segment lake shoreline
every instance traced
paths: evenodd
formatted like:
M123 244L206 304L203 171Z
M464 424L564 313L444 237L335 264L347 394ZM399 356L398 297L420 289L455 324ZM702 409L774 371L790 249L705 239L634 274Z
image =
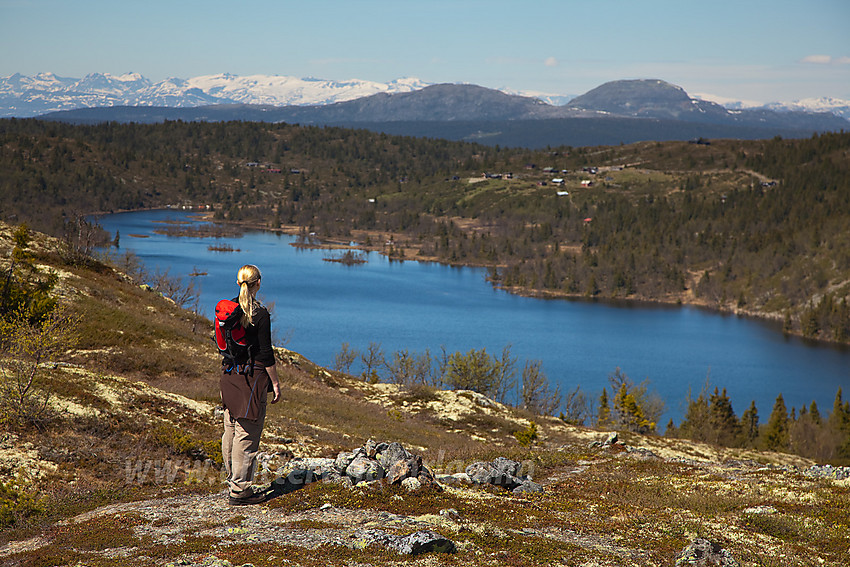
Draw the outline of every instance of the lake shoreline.
M797 330L789 332L781 328L785 314L778 312L763 312L744 309L731 304L727 307L717 306L694 297L690 287L680 294L663 298L633 295L628 297L604 297L590 296L585 293L571 293L562 291L530 289L518 286L501 286L488 280L493 287L517 296L539 299L556 299L604 304L624 307L653 306L673 308L686 306L725 316L734 316L761 321L776 326L778 332L786 336L799 338L804 341L838 347L849 347L850 342L844 343L826 339L805 337ZM406 234L387 231L361 231L355 231L360 238L356 241L322 237L314 233L308 235L312 242L302 245L310 248L328 250L359 250L369 253L374 252L385 256L394 261L411 261L435 263L452 267L489 268L494 266L475 262L447 262L437 257L420 253L420 249ZM156 210L167 210L191 214L200 220L247 230L286 234L293 236L304 236L308 228L297 225L281 225L276 228L253 221L236 221L216 219L212 210L169 208L146 208L117 211L113 213L126 213ZM364 244L367 239L380 244ZM114 214L110 212L100 212L93 215ZM191 232L181 236L192 237ZM407 255L408 251L414 251L414 255Z

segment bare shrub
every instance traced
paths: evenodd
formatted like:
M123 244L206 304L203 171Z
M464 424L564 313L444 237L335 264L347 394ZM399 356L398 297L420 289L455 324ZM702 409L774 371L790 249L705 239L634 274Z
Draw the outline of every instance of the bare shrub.
M194 278L190 278L186 284L181 277L170 275L168 268L163 272L156 271L152 279L152 286L164 296L172 300L178 306L182 308L190 305L198 299L199 293L196 287Z
M563 411L560 415L560 418L567 423L574 425L584 425L593 419L591 401L585 392L581 390L581 386L576 386L576 388L569 393L563 403Z
M379 378L376 370L385 364L385 357L380 343L370 342L366 350L360 353L360 360L363 366L363 370L361 375L364 380L372 382L377 382Z
M539 415L551 416L561 406L562 398L559 385L551 389L548 378L543 370L541 361L535 360L526 362L522 372L520 393L522 407L527 410Z
M406 385L421 384L427 384L431 373L431 358L430 354L427 350L422 354L411 353L405 349L393 353L392 357L389 361L385 361L385 365L389 375L389 380L393 383Z
M348 374L352 365L361 354L355 349L351 349L349 342L343 342L341 345L340 351L334 356L333 369Z

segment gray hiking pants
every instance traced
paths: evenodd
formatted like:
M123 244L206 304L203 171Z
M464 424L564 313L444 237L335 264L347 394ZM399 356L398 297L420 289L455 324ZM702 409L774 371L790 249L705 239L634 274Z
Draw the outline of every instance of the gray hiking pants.
M257 457L266 411L266 403L261 403L259 419L253 420L241 418L233 419L229 410L225 409L224 418L224 432L222 438L222 454L225 470L227 475L225 481L229 488L231 496L239 497L249 495L256 468Z

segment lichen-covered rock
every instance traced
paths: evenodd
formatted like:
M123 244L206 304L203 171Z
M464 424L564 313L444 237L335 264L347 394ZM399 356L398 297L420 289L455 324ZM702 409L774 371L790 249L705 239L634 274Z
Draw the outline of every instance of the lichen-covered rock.
M677 557L675 567L740 567L740 564L733 558L729 552L717 544L701 538L697 538L682 551Z
M370 439L364 444L363 448L365 455L370 458L375 458L377 451L377 444L374 440Z
M472 481L470 477L467 473L463 472L451 474L445 475L439 475L435 478L439 483L446 484L451 486L455 486L467 484L470 484Z
M516 476L519 474L521 467L521 463L502 457L497 457L492 463L492 468L496 471L497 475L512 476Z
M422 462L422 456L412 454L399 443L378 443L370 439L364 445L353 450L340 452L336 458L305 458L293 459L278 471L278 484L301 485L318 480L343 483L350 486L373 482L385 478L391 484L399 484L406 479L414 479L408 486L440 488L435 476Z
M351 452L340 452L336 458L334 462L334 468L341 473L345 473L348 467L355 459L359 453L359 449Z
M479 461L473 463L466 467L465 472L471 482L479 484L484 484L489 483L492 475L492 468L489 463Z
M528 492L532 493L536 493L543 492L543 487L539 484L527 479L522 481L520 485L513 488L512 492L516 494Z
M453 553L456 549L454 542L432 531L425 530L416 532L399 538L388 544L388 548L396 550L399 554L410 555L417 555L421 553Z
M804 475L815 478L827 478L835 480L844 480L850 478L850 466L840 466L836 467L831 465L817 465L803 471Z
M603 441L593 441L588 444L588 448L598 448L603 447L605 448L615 446L618 442L618 435L616 432L612 432L605 437L607 438Z
M454 542L436 533L429 530L418 531L404 536L400 536L376 529L363 529L356 532L355 537L357 538L356 547L367 547L371 545L380 545L404 555L415 555L432 552L437 553L451 553L457 550Z
M421 457L417 456L406 459L401 459L391 464L388 469L387 474L388 482L392 484L398 483L408 478L414 478L418 476L421 465Z
M489 484L502 487L509 490L513 490L523 485L523 483L532 479L518 477L522 465L518 462L502 457L499 457L490 463L484 462L475 462L468 466L465 471L472 483L479 484ZM533 486L529 485L528 489L533 490Z
M368 458L364 453L356 457L350 463L345 470L345 475L352 479L355 484L366 481L367 482L383 478L386 474L385 470L377 460Z
M426 466L422 465L419 470L417 477L422 486L431 486L429 487L439 488L439 484L436 479L434 475Z
M382 450L377 453L376 457L378 461L385 470L388 470L392 465L398 461L411 459L413 457L400 443L394 442L389 444Z

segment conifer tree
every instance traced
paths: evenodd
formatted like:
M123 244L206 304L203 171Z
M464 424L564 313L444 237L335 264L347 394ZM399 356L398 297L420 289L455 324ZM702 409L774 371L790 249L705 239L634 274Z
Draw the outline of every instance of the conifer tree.
M607 392L607 388L603 388L602 392L600 396L598 413L597 418L597 427L604 428L610 427L612 424L611 414Z
M827 421L827 426L835 448L835 456L842 460L850 459L850 402L844 402L842 398L842 390L839 386L833 405L833 410Z
M678 431L672 418L670 418L666 427L665 432L666 437L676 438L679 436Z
M839 386L833 405L833 409L828 421L831 428L837 430L844 429L848 419L848 415L845 410L845 406L842 399L842 388Z
M808 411L808 415L809 415L812 422L819 425L821 424L822 420L819 410L815 401L813 400Z
M783 451L787 450L789 446L789 420L787 411L782 394L778 394L764 434L763 439L765 449Z
M696 400L692 399L690 391L688 395L688 404L684 420L679 428L679 433L681 437L691 439L697 441L708 441L706 435L709 417L709 403L705 395L705 387Z
M646 433L655 429L655 424L649 421L644 414L634 395L630 392L626 383L623 383L614 400L614 413L617 427L629 431Z
M710 440L724 446L732 446L737 444L741 431L741 426L733 409L725 388L719 393L716 387L714 393L711 397L710 401L709 422Z
M749 408L742 414L741 421L741 446L750 447L755 447L760 434L759 429L759 416L754 399Z

